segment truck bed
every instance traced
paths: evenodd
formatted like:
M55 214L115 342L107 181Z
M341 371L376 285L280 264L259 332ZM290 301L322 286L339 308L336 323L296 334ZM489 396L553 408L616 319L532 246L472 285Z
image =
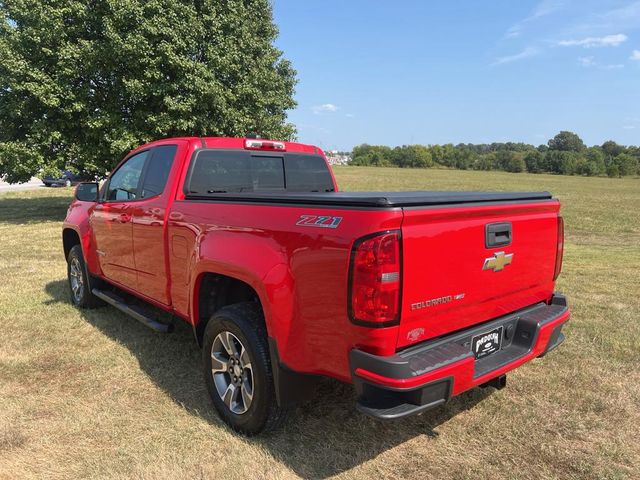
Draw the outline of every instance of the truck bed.
M432 191L386 192L334 192L312 193L291 193L276 191L278 192L240 192L197 194L188 194L184 197L188 200L205 200L225 202L275 203L330 206L335 207L359 207L374 208L419 207L450 205L475 204L479 203L544 201L551 200L553 196L548 192L466 192Z

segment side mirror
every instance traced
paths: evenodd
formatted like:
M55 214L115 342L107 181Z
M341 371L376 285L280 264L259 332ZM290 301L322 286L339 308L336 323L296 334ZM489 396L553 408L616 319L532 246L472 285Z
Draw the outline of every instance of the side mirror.
M75 198L80 201L93 202L97 202L98 198L99 186L97 182L84 182L78 184L76 188L75 194Z

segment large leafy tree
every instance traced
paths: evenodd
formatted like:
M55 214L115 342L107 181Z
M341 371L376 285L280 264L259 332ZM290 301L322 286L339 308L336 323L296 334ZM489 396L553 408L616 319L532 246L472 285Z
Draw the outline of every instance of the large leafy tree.
M43 170L47 172L68 168L100 174L110 169L123 154L140 143L162 137L182 135L217 135L244 136L251 133L278 139L291 139L296 131L286 120L286 111L294 107L295 70L273 44L277 32L268 0L0 0L0 175L13 182L25 180Z
M609 140L603 143L601 147L604 154L608 160L613 158L624 152L625 148L624 146L617 144L615 141Z
M579 152L585 149L586 147L581 138L575 133L568 131L562 131L553 138L548 141L548 145L551 150L571 152Z

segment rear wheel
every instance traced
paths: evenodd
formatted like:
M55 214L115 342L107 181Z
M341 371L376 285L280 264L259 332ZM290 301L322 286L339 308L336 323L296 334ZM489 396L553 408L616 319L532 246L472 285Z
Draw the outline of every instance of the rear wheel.
M82 308L94 308L103 304L91 291L90 277L87 272L83 256L81 245L76 245L71 248L67 258L68 268L68 279L71 292L71 299L73 304Z
M272 430L280 426L286 418L287 410L279 407L276 400L266 334L261 308L255 303L247 302L224 307L217 311L206 326L203 342L203 361L206 384L214 405L221 418L234 430L247 435L251 435Z

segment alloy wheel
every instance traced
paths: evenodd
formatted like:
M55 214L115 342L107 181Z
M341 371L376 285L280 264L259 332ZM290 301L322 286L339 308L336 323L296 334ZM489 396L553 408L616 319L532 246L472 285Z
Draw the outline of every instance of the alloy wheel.
M244 414L249 408L253 400L254 388L254 380L251 360L247 350L237 336L228 331L222 331L214 339L211 351L211 371L217 392L221 399L230 411L239 415Z
M84 281L82 269L80 262L78 258L72 258L70 265L70 284L72 291L74 299L78 304L81 300L84 293Z

